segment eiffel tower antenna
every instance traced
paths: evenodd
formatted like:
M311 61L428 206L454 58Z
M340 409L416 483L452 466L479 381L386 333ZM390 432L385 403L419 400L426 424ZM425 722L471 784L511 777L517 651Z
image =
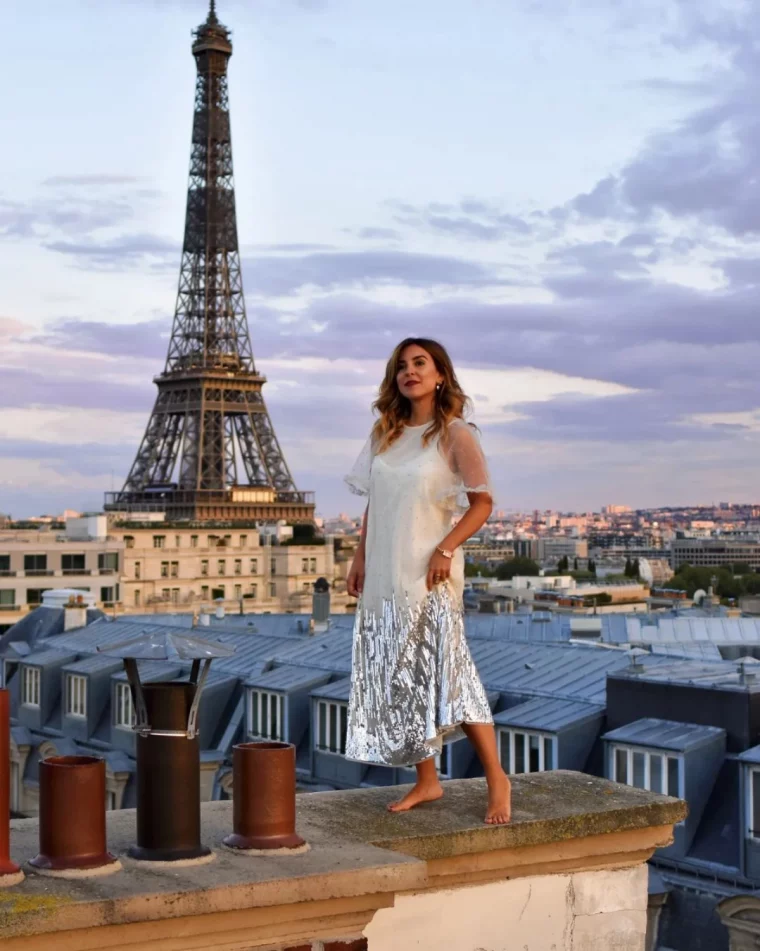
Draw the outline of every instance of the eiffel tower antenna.
M232 51L229 31L216 17L215 0L210 0L208 19L195 31L192 51L197 67L194 115L185 226L177 301L164 371L155 380L159 391L146 431L122 491L106 495L106 510L114 512L164 511L173 520L314 521L314 493L298 492L278 442L261 392L266 379L256 371L246 315L239 256L231 144L227 70Z

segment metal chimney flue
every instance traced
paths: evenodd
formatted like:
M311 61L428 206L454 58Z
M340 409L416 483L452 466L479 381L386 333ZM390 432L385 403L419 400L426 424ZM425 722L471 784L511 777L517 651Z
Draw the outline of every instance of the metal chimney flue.
M202 691L213 659L231 656L235 649L197 637L166 633L151 633L103 648L102 653L123 659L131 690L135 709L137 776L137 842L129 850L130 857L143 861L170 862L184 860L200 860L212 856L211 850L201 843L200 802L200 743L198 733L198 718ZM192 665L186 682L160 682L143 684L139 677L138 660L175 660Z
M106 793L105 760L92 756L56 756L42 760L39 765L39 793L40 799L39 822L39 854L29 862L39 874L57 877L76 877L99 876L121 870L121 864L106 848Z
M751 656L746 656L739 659L737 666L740 683L746 685L757 683L760 665L760 661Z

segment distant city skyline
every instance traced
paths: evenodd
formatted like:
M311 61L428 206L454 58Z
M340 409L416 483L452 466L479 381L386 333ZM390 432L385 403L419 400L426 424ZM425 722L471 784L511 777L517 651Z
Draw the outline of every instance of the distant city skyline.
M341 482L371 424L369 407L391 346L407 333L436 336L449 347L474 407L494 473L497 508L583 511L614 502L637 508L753 498L760 459L759 337L757 314L760 136L755 122L760 13L742 0L589 0L580 11L550 0L484 1L466 7L451 0L365 0L360 9L345 0L218 0L219 17L234 30L230 80L238 217L252 342L274 425L300 488L316 490L320 515L361 509ZM156 393L150 379L162 369L176 292L189 151L194 73L189 31L207 15L207 0L136 0L116 5L74 0L62 7L31 0L7 13L5 125L16 145L0 154L0 510L20 517L61 508L97 509L105 491L122 485Z

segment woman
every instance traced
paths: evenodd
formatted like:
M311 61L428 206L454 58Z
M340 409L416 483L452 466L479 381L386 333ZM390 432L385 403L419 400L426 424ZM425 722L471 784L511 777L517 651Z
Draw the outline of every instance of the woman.
M484 524L492 509L492 495L486 466L474 428L462 416L468 401L458 383L449 357L443 346L429 339L408 338L394 349L374 408L380 416L347 481L353 492L369 496L359 544L347 581L349 594L361 598L356 617L346 756L351 759L390 766L416 765L417 781L412 791L388 808L397 813L443 796L436 765L444 736L464 732L473 744L483 765L488 785L487 824L501 824L510 821L510 783L499 762L491 711L464 638L462 595L464 575L461 545ZM464 513L454 528L452 514Z

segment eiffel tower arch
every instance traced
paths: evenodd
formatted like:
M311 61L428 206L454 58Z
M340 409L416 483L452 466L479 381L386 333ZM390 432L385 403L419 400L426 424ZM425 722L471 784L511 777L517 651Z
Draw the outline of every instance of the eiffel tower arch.
M148 424L122 491L105 495L107 512L165 511L167 518L197 520L314 521L314 494L298 491L276 436L262 394L265 378L256 371L245 308L238 242L232 156L227 69L232 50L229 30L219 22L213 0L206 21L195 31L192 49L197 68L191 154L184 237L176 308L164 371L154 379L159 391Z

